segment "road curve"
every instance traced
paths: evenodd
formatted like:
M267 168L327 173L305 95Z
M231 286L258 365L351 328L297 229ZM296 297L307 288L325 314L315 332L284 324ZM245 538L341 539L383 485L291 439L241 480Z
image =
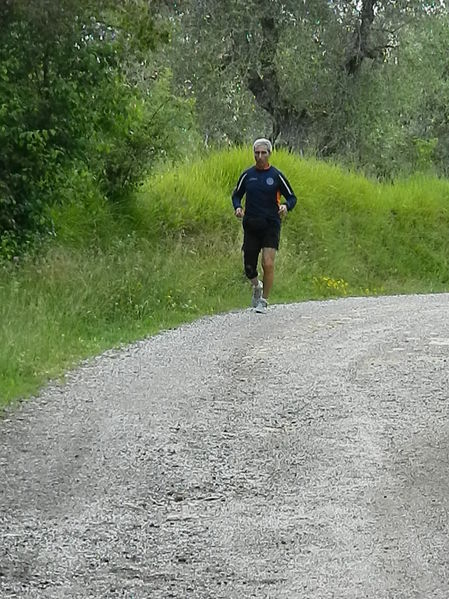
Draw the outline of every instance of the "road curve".
M228 599L259 598L312 599L446 599L449 595L449 401L448 378L449 340L449 294L363 298L272 306L265 316L246 310L203 319L118 350L109 351L68 374L64 383L49 386L41 395L8 412L0 423L0 599L115 599Z

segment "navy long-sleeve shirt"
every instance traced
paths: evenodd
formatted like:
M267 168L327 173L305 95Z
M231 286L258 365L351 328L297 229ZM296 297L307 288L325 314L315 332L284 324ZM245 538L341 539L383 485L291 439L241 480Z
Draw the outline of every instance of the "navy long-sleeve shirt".
M252 166L244 171L240 176L232 195L232 202L235 210L241 206L242 197L246 194L245 207L245 218L258 218L262 217L280 224L280 217L278 212L280 203L280 196L284 196L288 211L292 210L296 204L297 200L291 186L285 176L275 166L270 166L266 169L262 170L256 168L256 166Z

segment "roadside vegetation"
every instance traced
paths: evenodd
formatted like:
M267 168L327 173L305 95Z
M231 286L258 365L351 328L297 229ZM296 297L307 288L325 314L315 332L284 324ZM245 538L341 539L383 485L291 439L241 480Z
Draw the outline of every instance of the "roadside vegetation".
M104 350L205 315L248 306L248 290L241 265L241 227L231 211L230 194L241 170L254 161L250 149L255 137L269 137L277 150L273 162L285 171L299 198L298 207L285 219L272 302L286 302L357 295L445 291L447 287L449 173L448 96L448 9L445 2L378 0L336 0L329 2L230 0L168 2L164 0L4 0L0 8L0 406L27 396L83 359Z
M83 201L52 208L53 238L37 252L30 252L0 263L0 406L35 392L50 379L57 378L81 361L108 348L127 343L203 316L248 307L249 291L241 263L241 225L233 215L229 196L240 172L254 160L249 149L219 151L153 175L126 203L95 202L87 192ZM448 291L449 287L449 181L422 175L383 184L339 167L278 150L271 161L286 173L298 197L298 205L285 221L271 302L278 303L367 295Z

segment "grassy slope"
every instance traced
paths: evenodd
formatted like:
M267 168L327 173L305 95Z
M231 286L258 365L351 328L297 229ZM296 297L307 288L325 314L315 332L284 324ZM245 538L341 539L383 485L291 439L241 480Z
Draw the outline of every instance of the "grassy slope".
M130 212L114 222L106 206L90 203L87 212L71 207L55 215L60 238L39 260L25 260L18 266L0 268L0 405L30 393L80 360L119 343L124 343L195 318L248 305L248 289L242 273L240 253L241 235L239 222L233 217L229 196L240 172L253 161L248 150L225 151L149 179ZM300 200L284 224L272 298L273 303L352 295L443 291L448 288L449 224L449 181L419 177L383 186L337 168L280 152L273 157L273 163L286 173Z

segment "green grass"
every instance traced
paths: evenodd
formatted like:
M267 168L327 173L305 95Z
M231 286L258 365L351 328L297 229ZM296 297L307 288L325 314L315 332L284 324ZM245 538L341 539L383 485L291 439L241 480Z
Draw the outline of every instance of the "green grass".
M239 149L217 153L191 164L183 164L146 182L132 204L113 213L108 205L95 200L94 194L82 208L72 205L54 212L58 236L51 246L37 258L23 258L16 265L4 264L0 271L0 406L35 392L50 379L58 377L81 360L107 349L207 315L247 306L249 291L241 270L241 225L233 215L229 196L241 170L253 162L250 150ZM272 160L287 175L298 196L298 206L285 220L271 302L287 302L343 296L444 291L449 288L448 266L449 246L449 181L420 177L383 185L336 167L279 151Z

